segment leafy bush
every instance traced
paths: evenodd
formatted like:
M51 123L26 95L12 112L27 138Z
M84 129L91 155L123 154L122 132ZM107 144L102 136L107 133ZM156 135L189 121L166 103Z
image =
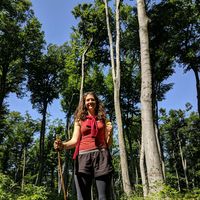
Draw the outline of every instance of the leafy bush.
M163 185L163 189L160 193L150 195L144 199L147 200L165 200L163 199L170 200L200 200L200 189L197 188L189 191L188 190L180 192L176 190L168 185ZM120 199L121 200L143 200L144 198L139 195L135 193L128 197L126 195L122 195Z
M37 186L30 184L28 184L24 185L24 189L22 192L19 186L11 179L8 176L1 173L0 174L0 200L45 200L49 199L47 197L48 193L46 192L46 188L43 186Z
M46 188L42 186L37 186L30 184L28 184L24 186L24 190L22 194L19 196L18 196L17 200L44 200L48 199L47 197L48 193L46 192Z
M0 200L13 200L14 198L13 189L16 185L9 177L1 173L0 174Z

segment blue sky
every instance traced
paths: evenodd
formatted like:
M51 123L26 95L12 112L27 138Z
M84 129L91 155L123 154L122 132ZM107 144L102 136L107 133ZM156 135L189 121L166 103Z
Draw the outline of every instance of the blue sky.
M86 1L82 0L31 0L33 5L33 9L35 13L42 25L42 29L44 30L45 34L45 38L48 44L49 43L58 44L58 45L62 44L68 40L69 40L71 31L71 27L76 24L77 24L77 21L73 16L71 12L75 6ZM91 0L87 0L87 2L94 2Z
M42 25L42 29L45 33L45 37L47 44L51 43L60 45L69 40L72 26L77 24L77 20L73 16L71 13L72 9L79 3L88 2L93 2L93 0L86 0L88 1L80 0L32 0L33 8L36 16L39 20ZM196 111L197 109L196 91L195 86L195 80L193 72L188 72L184 74L182 68L177 68L175 74L166 81L168 83L174 82L174 86L172 90L168 92L164 101L159 103L159 107L167 108L167 110L172 109L184 109L187 102L190 102L193 106L193 110ZM33 118L37 118L41 117L36 110L33 110L28 97L21 99L17 99L15 95L11 94L7 101L8 101L9 107L11 111L18 111L24 114L27 110ZM48 112L51 116L51 119L59 118L64 119L64 114L61 110L59 100L55 100L52 105L48 108Z

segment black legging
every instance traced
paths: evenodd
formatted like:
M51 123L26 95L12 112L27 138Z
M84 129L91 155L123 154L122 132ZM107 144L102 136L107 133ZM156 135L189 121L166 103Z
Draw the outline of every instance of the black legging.
M75 175L75 182L77 194L78 200L91 200L91 188L93 177L89 175L85 174L78 174L80 175ZM109 175L106 175L95 178L96 185L98 193L98 200L111 200L111 178L112 176L108 174Z

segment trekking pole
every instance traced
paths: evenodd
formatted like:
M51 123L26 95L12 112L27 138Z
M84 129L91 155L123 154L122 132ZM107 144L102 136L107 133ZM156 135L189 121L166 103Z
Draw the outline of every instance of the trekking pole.
M65 189L64 180L62 172L61 156L60 153L61 149L58 149L57 154L58 152L58 172L60 177L62 190L63 190L64 200L67 200L67 195ZM60 141L61 143L61 141L58 135L57 134L56 139L59 143Z

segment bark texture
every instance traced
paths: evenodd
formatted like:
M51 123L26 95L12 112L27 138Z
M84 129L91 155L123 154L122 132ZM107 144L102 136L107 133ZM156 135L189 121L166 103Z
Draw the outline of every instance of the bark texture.
M114 95L115 111L118 130L119 145L120 151L120 160L122 175L123 188L125 193L129 196L130 195L132 191L129 174L128 170L128 166L126 150L125 146L122 121L120 103L120 29L119 14L120 0L116 0L116 66L115 64L114 55L113 42L112 37L109 20L108 8L108 4L107 0L104 0L105 5L106 19L108 33L110 48L111 65L112 69L112 73L114 88Z
M145 4L144 0L137 0L138 19L139 23L140 50L141 58L141 108L142 132L142 136L144 140L144 144L145 158L147 170L147 175L149 187L149 193L159 192L161 188L159 184L163 182L163 178L162 169L160 161L158 148L157 144L153 117L152 94L152 78L150 62L149 46L148 29L148 18L146 14L145 8Z

